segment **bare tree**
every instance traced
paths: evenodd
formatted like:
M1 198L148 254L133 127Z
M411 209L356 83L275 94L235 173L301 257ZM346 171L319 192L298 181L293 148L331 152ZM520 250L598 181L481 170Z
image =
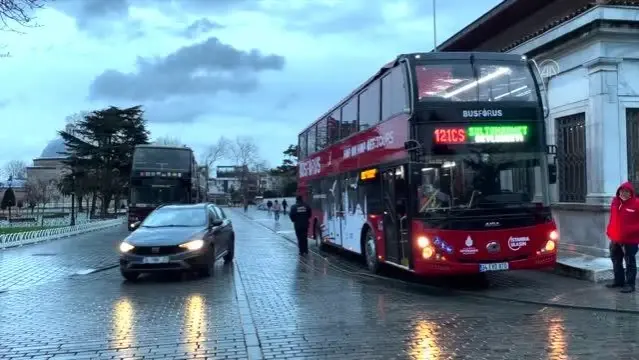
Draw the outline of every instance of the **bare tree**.
M259 153L259 149L252 137L244 137L238 136L232 144L230 148L232 157L236 164L241 169L239 173L240 191L244 196L245 198L248 197L248 183L251 178L250 169L256 164L260 162Z
M203 165L206 165L211 170L215 164L220 160L228 156L232 146L232 144L230 140L223 136L217 140L215 144L209 146L206 151L204 158L202 160Z
M0 0L0 30L5 31L20 32L16 27L31 27L35 26L34 22L34 18L31 14L44 6L47 0ZM4 45L0 49L0 58L5 57L9 57L10 53L4 51Z
M12 160L7 163L4 168L3 176L10 177L14 179L26 179L26 171L27 165L25 161L19 160Z

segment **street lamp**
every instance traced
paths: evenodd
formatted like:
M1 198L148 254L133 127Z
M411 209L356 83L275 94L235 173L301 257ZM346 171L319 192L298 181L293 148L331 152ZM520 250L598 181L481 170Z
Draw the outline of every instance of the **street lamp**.
M436 25L437 27L436 18L436 0L432 0L433 16L433 32L434 46L434 50L432 51L436 52L438 51L437 36L437 32Z
M75 185L76 177L75 173L74 173L71 178L72 179L71 190L71 213L70 226L74 226L76 222L75 215Z

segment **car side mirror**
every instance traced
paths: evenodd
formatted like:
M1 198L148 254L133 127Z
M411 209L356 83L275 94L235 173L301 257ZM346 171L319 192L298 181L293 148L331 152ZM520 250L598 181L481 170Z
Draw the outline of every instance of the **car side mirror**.
M549 184L556 184L557 182L557 165L555 164L549 164L548 167Z
M139 221L137 221L129 225L129 229L132 231L138 228L141 222Z

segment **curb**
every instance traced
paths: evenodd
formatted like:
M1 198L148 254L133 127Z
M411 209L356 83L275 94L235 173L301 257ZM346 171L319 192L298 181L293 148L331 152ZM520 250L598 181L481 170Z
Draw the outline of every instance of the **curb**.
M553 273L563 276L577 279L584 280L595 283L601 283L613 279L613 273L612 269L605 269L601 270L579 267L564 263L558 260L554 269L553 268Z
M119 263L114 265L109 265L101 267L94 269L88 269L91 270L81 274L77 272L69 276L72 277L83 276L90 275L101 272L113 269L119 267Z

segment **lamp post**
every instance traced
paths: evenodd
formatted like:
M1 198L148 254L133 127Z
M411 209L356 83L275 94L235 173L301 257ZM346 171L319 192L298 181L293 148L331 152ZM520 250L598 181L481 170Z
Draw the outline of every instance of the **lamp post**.
M436 20L436 0L432 0L433 14L433 32L434 46L434 50L432 51L437 52L438 50L437 38L437 34L436 25L437 25Z
M70 226L74 226L76 222L75 215L75 187L76 175L74 174L72 175L71 194L71 213Z

